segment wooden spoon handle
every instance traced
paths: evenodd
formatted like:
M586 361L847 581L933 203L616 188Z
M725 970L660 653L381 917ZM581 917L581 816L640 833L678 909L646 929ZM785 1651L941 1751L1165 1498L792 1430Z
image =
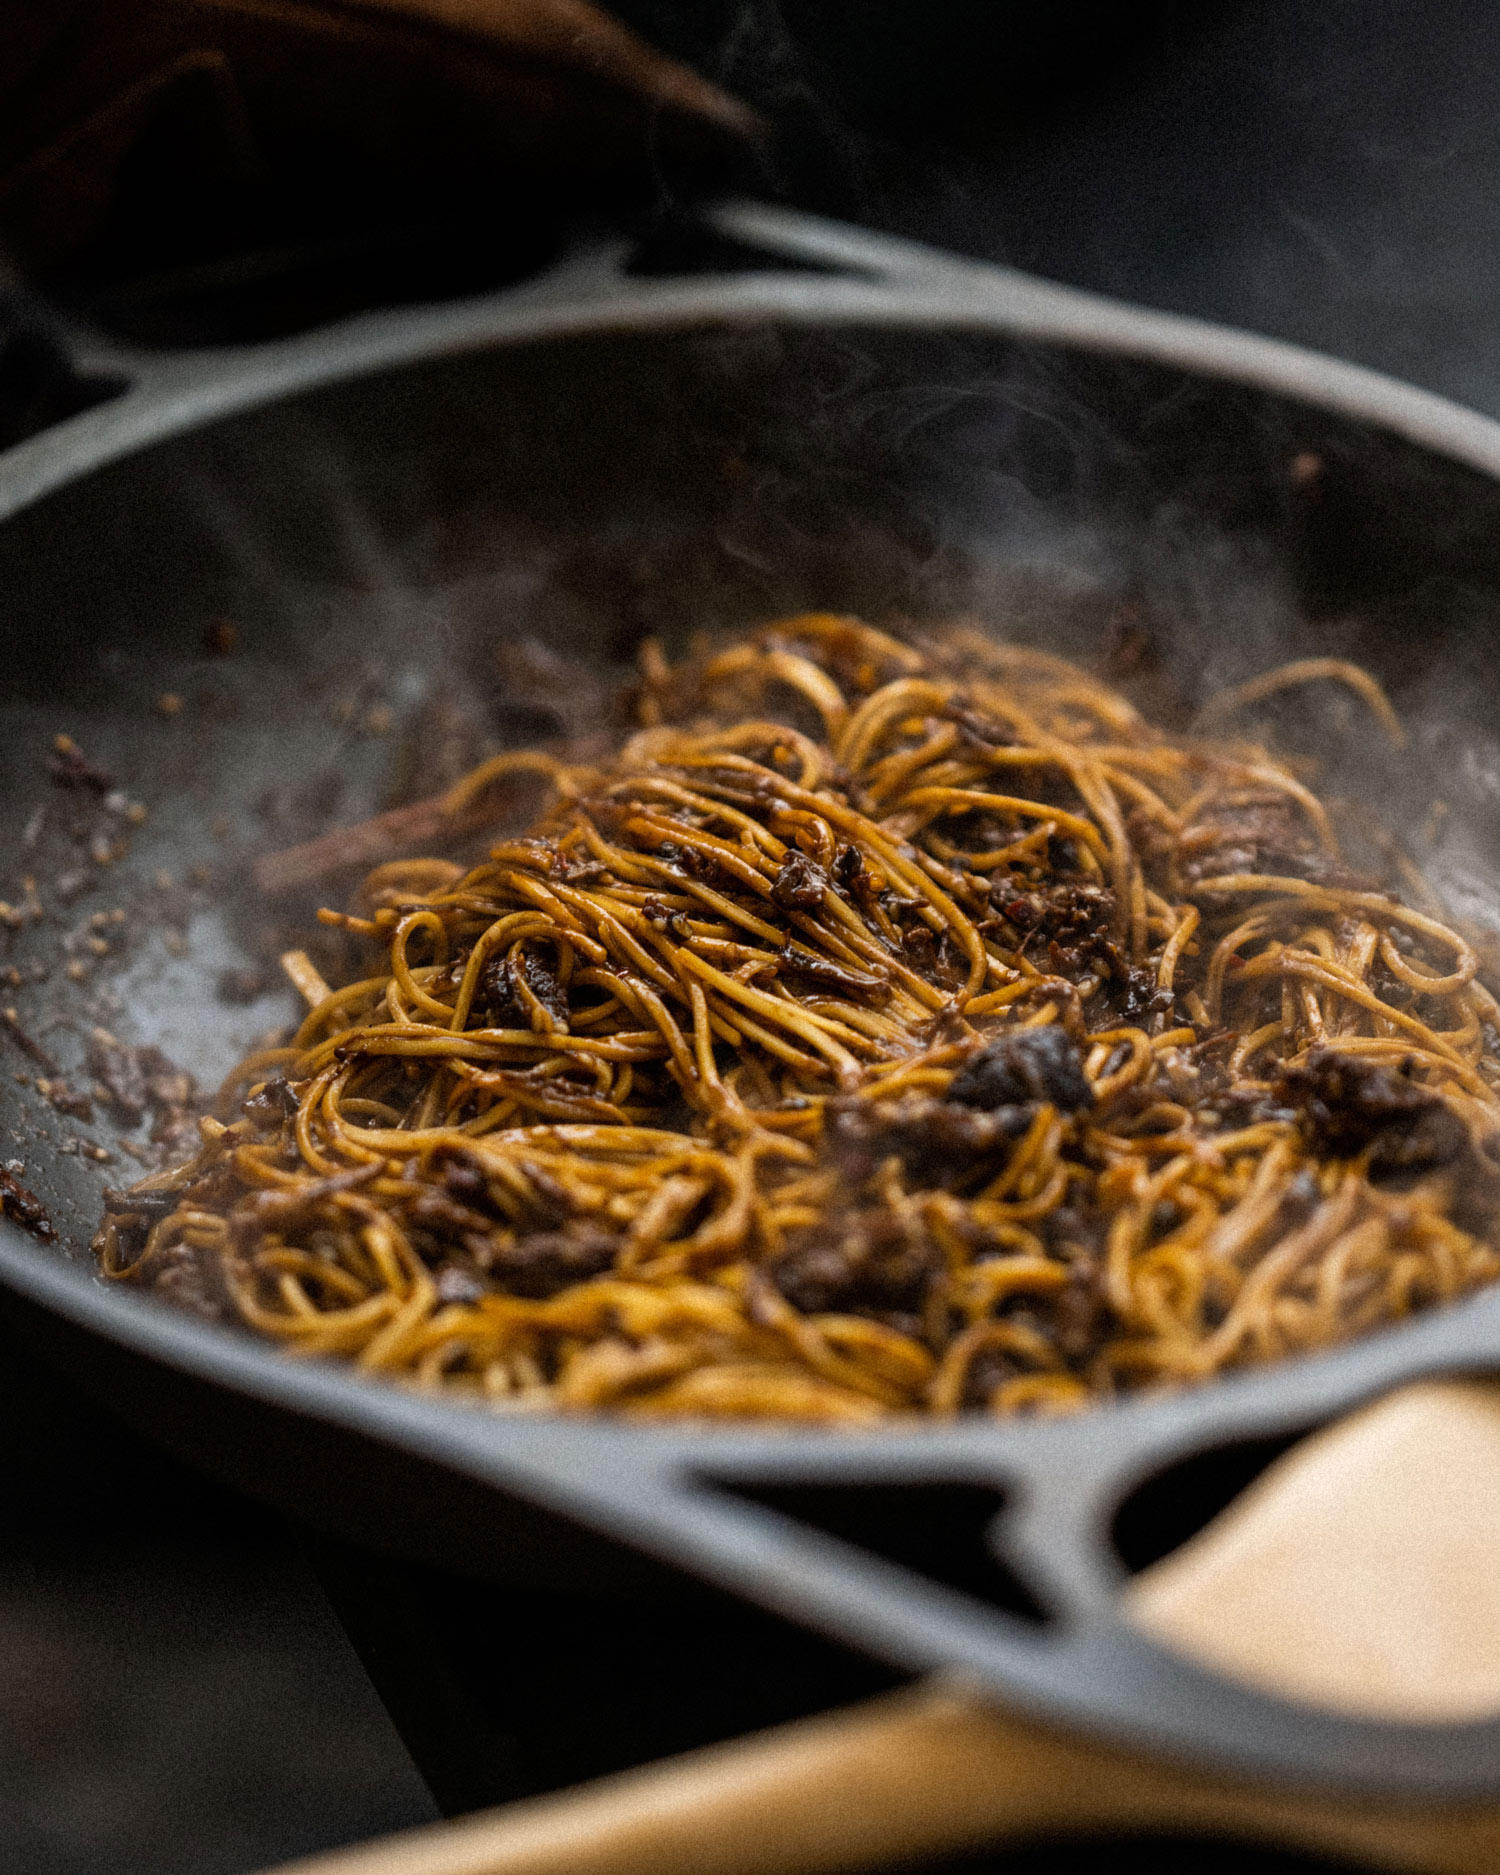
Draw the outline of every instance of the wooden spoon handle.
M1223 1833L1358 1858L1373 1867L1425 1875L1493 1875L1500 1866L1500 1802L1424 1808L1375 1799L1250 1785L1053 1731L937 1683L561 1793L289 1866L282 1875L839 1875L940 1853L1047 1835L1147 1829ZM1372 1718L1471 1719L1500 1710L1500 1390L1468 1382L1412 1386L1296 1447L1203 1534L1130 1585L1125 1612L1168 1645L1267 1689Z
M1267 1790L1208 1777L1033 1726L953 1691L930 1685L585 1786L288 1865L280 1875L845 1875L916 1858L1049 1835L1141 1830L1219 1833L1357 1857L1377 1868L1431 1875L1491 1875L1500 1864L1500 1806L1437 1812Z

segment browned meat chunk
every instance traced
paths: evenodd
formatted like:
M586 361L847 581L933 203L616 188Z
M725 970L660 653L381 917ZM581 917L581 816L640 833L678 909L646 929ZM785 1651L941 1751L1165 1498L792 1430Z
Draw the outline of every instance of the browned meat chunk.
M1293 801L1281 793L1268 792L1209 809L1203 818L1184 830L1177 842L1177 865L1183 885L1190 891L1203 879L1234 874L1292 876L1332 886L1371 889L1379 883L1352 870L1322 848Z
M258 1127L272 1128L295 1116L298 1110L298 1098L290 1083L277 1076L255 1087L242 1104L242 1113Z
M511 1294L532 1299L545 1299L576 1283L598 1276L611 1266L618 1246L616 1238L589 1225L576 1225L561 1230L536 1232L499 1251L489 1259L489 1272Z
M830 963L786 943L776 957L776 975L808 989L870 1001L878 1005L889 1000L891 991L888 979Z
M12 1173L0 1169L0 1212L43 1241L55 1241L57 1232L42 1201Z
M887 1157L896 1156L907 1170L929 1184L937 1184L985 1164L1000 1162L1029 1123L1035 1108L1014 1104L983 1112L955 1101L924 1098L878 1101L843 1098L830 1101L826 1113L826 1134L841 1172L852 1184L864 1183Z
M197 1093L192 1077L176 1067L156 1046L128 1047L103 1028L94 1028L88 1040L87 1063L97 1089L107 1101L116 1118L127 1125L137 1124L149 1108L159 1119L183 1116L193 1105Z
M806 1313L836 1312L865 1314L908 1333L919 1333L921 1308L932 1283L941 1272L944 1262L937 1248L924 1240L912 1242L900 1222L888 1210L859 1208L843 1214L838 1221L809 1232L770 1268L773 1282L792 1305Z
M492 957L481 969L478 994L492 1027L529 1031L532 1027L532 1013L522 993L522 985L558 1025L566 1025L568 1007L566 994L549 964L528 947L521 952L519 969L509 957Z
M1016 890L1007 885L996 893L994 901L1001 916L1022 936L1033 934L1065 946L1076 944L1094 933L1108 930L1116 911L1115 893L1103 887L1069 881L1029 890Z
M197 1248L180 1241L148 1253L135 1266L137 1281L181 1308L211 1322L233 1320L236 1313L224 1273L222 1255L217 1249Z
M1323 1047L1282 1073L1275 1092L1295 1113L1312 1150L1323 1156L1352 1157L1369 1148L1372 1175L1425 1171L1452 1161L1465 1152L1469 1140L1462 1122L1438 1095L1415 1081L1410 1061L1395 1068Z
M771 896L776 905L786 911L815 909L821 905L828 883L827 876L820 867L797 850L788 850L772 887Z
M1076 984L1086 977L1104 978L1107 1009L1116 1020L1132 1023L1171 1011L1175 1001L1171 992L1158 989L1154 971L1130 961L1115 941L1112 927L1118 908L1115 894L1110 889L1074 881L1066 881L1021 892L1008 886L994 898L1003 935L1006 926L1017 934L1030 956L1043 959L1052 973Z
M989 1111L1029 1103L1050 1102L1062 1112L1073 1113L1093 1104L1093 1097L1077 1047L1059 1026L1053 1024L1002 1034L969 1059L948 1088L948 1099L971 1108Z

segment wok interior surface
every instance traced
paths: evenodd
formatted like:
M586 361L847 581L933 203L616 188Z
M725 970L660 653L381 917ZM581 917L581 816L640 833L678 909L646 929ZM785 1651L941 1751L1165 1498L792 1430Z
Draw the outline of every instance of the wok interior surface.
M208 1086L294 1006L273 959L317 901L268 907L249 882L252 859L387 806L403 769L408 793L430 793L413 732L436 691L458 700L491 749L534 740L547 721L507 697L505 644L522 639L623 672L644 633L668 642L809 607L858 613L876 624L973 614L1003 633L1099 666L1125 617L1146 623L1159 662L1130 691L1148 712L1178 721L1210 692L1296 655L1350 655L1374 670L1414 733L1410 751L1391 757L1352 704L1326 694L1278 719L1292 746L1319 752L1324 792L1362 795L1410 838L1443 800L1442 838L1419 852L1456 916L1493 924L1500 758L1492 648L1500 596L1500 489L1480 475L1318 411L1164 370L967 335L732 327L554 340L449 358L332 386L157 446L66 488L0 527L4 651L0 891L16 909L0 933L11 1072L0 1079L2 1141L56 1221L61 1255L86 1262L102 1186L136 1175L106 1108L85 1121L38 1096L36 1078L85 1089L89 1029L156 1046ZM149 817L138 828L89 790L54 786L47 765L56 735L67 734ZM221 620L236 628L228 656L207 649Z

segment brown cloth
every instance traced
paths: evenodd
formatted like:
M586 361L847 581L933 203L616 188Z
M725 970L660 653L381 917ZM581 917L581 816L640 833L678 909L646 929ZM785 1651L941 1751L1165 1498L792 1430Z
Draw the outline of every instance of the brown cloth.
M330 178L357 195L420 202L424 188L440 203L458 190L479 198L498 178L589 178L654 164L710 162L751 134L754 120L744 107L583 0L0 0L0 246L26 269L42 273L82 251L100 234L149 155L150 188L207 203L255 192L327 191Z

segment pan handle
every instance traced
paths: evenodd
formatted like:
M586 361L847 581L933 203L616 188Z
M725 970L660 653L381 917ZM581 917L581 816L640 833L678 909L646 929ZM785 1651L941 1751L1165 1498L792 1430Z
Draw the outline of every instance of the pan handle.
M1053 1729L935 1681L903 1693L505 1809L289 1865L281 1875L837 1875L1043 1835L1149 1830L1232 1834L1423 1875L1486 1875L1500 1864L1500 1802L1413 1805L1376 1790L1331 1792L1227 1777ZM1397 1721L1431 1722L1494 1711L1500 1703L1500 1592L1492 1562L1500 1512L1500 1390L1492 1384L1432 1381L1404 1388L1295 1447L1198 1537L1136 1579L1124 1596L1127 1615L1173 1648L1297 1698Z
M102 365L90 366L79 363L79 336L39 297L0 264L0 450L17 443L122 394L129 386L128 374Z
M402 364L524 339L784 319L803 325L872 324L986 332L1157 363L1291 397L1380 426L1500 477L1500 423L1376 372L1264 337L1113 300L899 239L765 204L732 201L705 212L704 223L727 243L726 270L662 278L631 271L632 244L622 237L592 243L533 280L468 300L363 314L296 337L257 345L173 354L149 354L91 340L74 352L79 378L129 382L115 401L76 414L0 456L0 520L85 471L162 438L311 388Z
M632 269L638 245L623 235L592 238L536 277L467 299L370 311L279 340L172 352L133 347L93 330L74 329L0 272L0 522L86 472L166 437L317 387L392 367L518 340L593 331L659 329L706 320L796 314L808 296L796 289L815 273L839 273L845 264L832 252L818 256L814 231L835 226L790 214L776 225L806 222L803 254L788 253L747 221L739 231L712 211L702 222L733 254L708 273L696 265L650 273ZM7 428L3 420L9 310L22 343L12 375L27 387L67 386L67 394L37 403L39 413ZM833 291L832 312L857 311L838 296L843 284L868 290L869 269L857 262L863 281L816 280L817 299Z
M1369 1866L1421 1875L1491 1875L1500 1858L1500 1810L1418 1811L1381 1801L1256 1788L1042 1729L934 1684L546 1797L286 1865L274 1875L842 1875L1042 1838L1149 1832L1240 1837L1302 1850L1356 1857Z

